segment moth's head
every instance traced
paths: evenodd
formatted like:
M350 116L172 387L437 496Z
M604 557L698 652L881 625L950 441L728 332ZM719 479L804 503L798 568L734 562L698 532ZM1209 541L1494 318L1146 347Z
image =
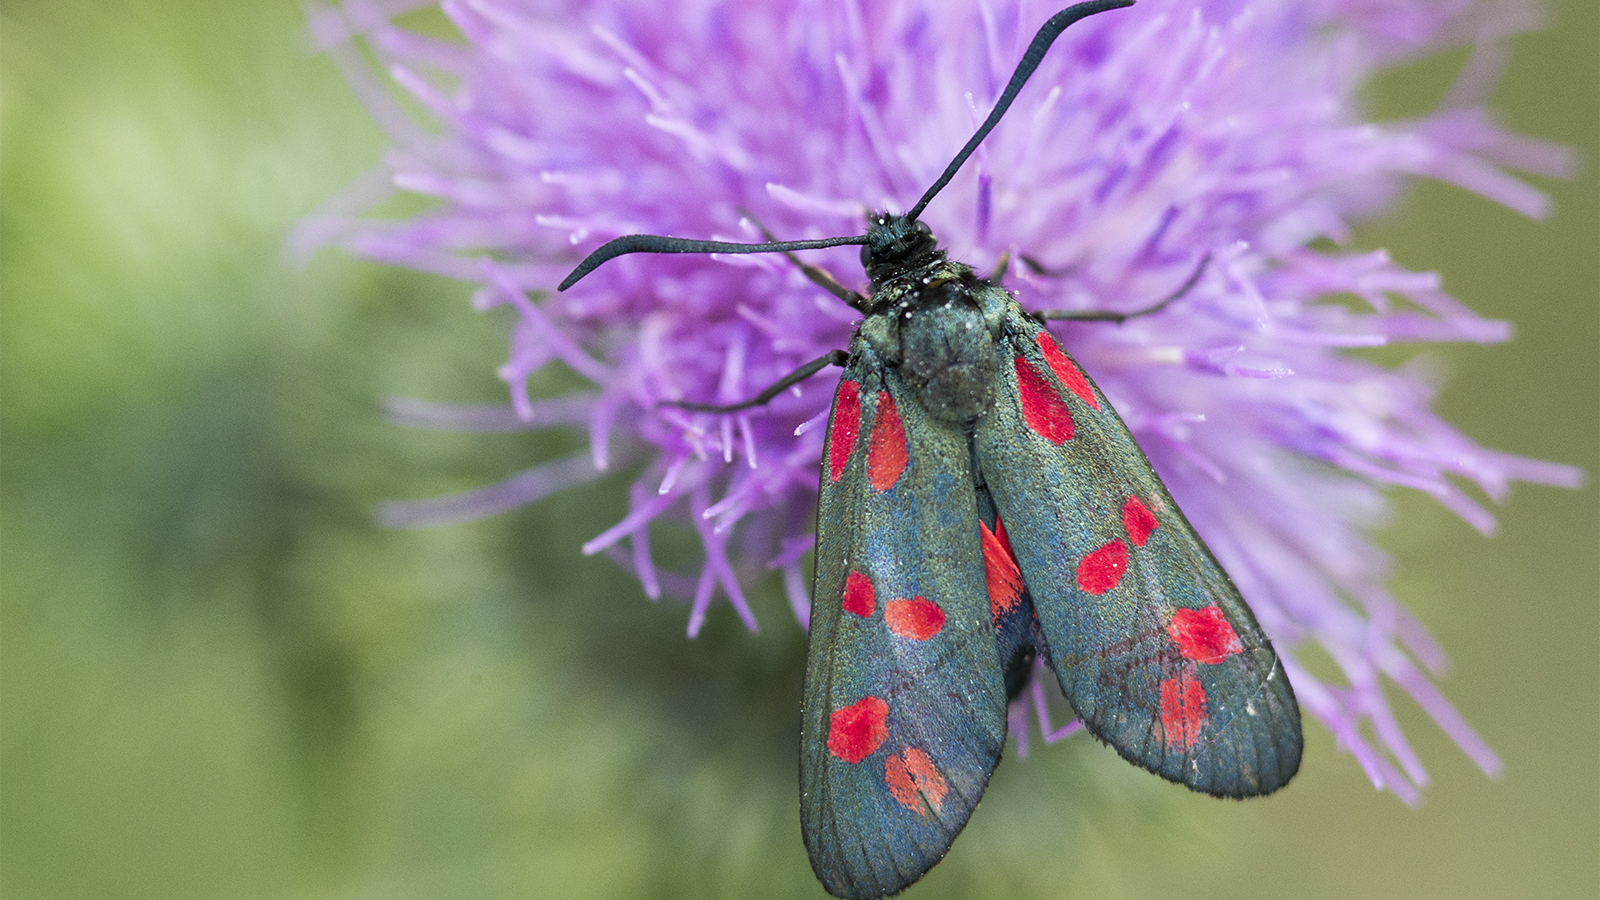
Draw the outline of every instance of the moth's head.
M922 222L905 216L885 212L874 215L869 219L866 243L862 246L861 261L869 277L877 281L881 275L924 265L942 256L930 228Z

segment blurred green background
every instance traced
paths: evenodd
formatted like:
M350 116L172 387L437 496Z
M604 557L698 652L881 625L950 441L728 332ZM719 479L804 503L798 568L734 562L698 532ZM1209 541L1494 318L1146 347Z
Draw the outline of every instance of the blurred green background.
M0 325L0 591L0 891L6 898L821 896L799 842L794 771L802 640L773 584L755 598L765 629L748 637L721 606L701 640L684 640L685 607L646 602L634 581L577 546L619 516L625 501L616 478L483 523L407 533L374 527L374 503L478 487L577 445L559 438L422 433L385 423L377 408L383 395L495 403L506 320L469 311L468 287L322 253L301 270L281 261L286 229L380 157L383 142L328 60L310 53L299 2L8 0L0 17L0 253L4 310ZM1419 810L1377 792L1316 725L1300 779L1273 800L1224 804L1160 784L1083 739L1005 765L955 852L911 896L1600 897L1600 535L1595 492L1519 486L1489 541L1421 497L1399 496L1400 524L1383 536L1400 560L1395 587L1454 657L1445 691L1506 760L1504 778L1486 779L1404 698L1396 706L1435 780ZM1498 103L1511 127L1579 149L1577 178L1536 181L1557 199L1551 220L1534 223L1456 190L1426 185L1357 244L1388 247L1411 268L1440 270L1458 298L1520 329L1513 345L1440 350L1453 377L1439 407L1487 446L1600 470L1599 22L1593 0L1555 4L1552 29L1520 38ZM1459 54L1384 80L1373 102L1393 115L1423 110L1447 83Z

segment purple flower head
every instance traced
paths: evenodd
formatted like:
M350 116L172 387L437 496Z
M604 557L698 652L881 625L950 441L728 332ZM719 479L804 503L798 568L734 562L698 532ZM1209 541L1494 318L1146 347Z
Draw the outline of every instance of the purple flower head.
M1498 130L1482 107L1508 37L1539 22L1529 5L1461 0L1204 0L1148 3L1081 22L1059 40L1005 119L922 215L951 257L985 271L1015 253L1008 282L1027 308L1135 310L1173 291L1210 254L1195 288L1160 314L1117 325L1073 322L1053 329L1120 412L1174 496L1276 641L1302 706L1331 729L1377 784L1412 802L1427 777L1383 699L1384 680L1400 685L1489 773L1501 763L1433 685L1445 655L1384 587L1389 562L1367 535L1387 512L1384 486L1425 490L1484 533L1495 523L1457 480L1501 500L1512 480L1576 485L1576 470L1483 450L1430 411L1432 389L1420 371L1382 368L1343 351L1399 343L1506 340L1510 326L1480 318L1441 290L1438 275L1406 271L1382 253L1344 249L1352 222L1382 210L1415 174L1449 181L1532 216L1545 213L1544 197L1506 171L1562 172L1564 151ZM590 453L540 466L480 493L388 506L390 522L415 526L497 513L590 477L622 459L643 461L627 517L584 545L634 569L648 594L692 597L691 635L720 597L754 630L740 580L778 568L802 624L810 606L802 559L810 548L823 428L837 374L819 374L760 408L725 416L661 406L661 401L731 402L749 398L806 362L846 345L857 315L779 255L632 255L609 261L565 294L552 290L585 254L613 236L644 233L745 242L862 234L868 213L911 206L988 113L1028 40L1057 3L635 0L451 0L441 5L463 40L427 38L394 22L416 0L355 0L313 13L313 29L395 143L385 164L302 226L302 246L340 241L361 255L478 283L477 306L513 305L519 316L500 375L511 388L509 410L399 404L399 419L469 429L586 427ZM1355 98L1375 70L1460 44L1473 53L1439 111L1417 121L1364 121ZM661 517L692 521L706 549L699 572L665 572L652 563L648 528ZM588 392L533 400L527 377L558 361L594 384ZM864 286L856 247L805 253L849 287ZM399 221L363 215L397 190L433 198L430 210ZM360 40L432 121L418 125L363 59ZM1296 657L1315 645L1334 661L1343 683L1315 678ZM1017 706L1034 705L1048 737L1043 689L1036 683Z

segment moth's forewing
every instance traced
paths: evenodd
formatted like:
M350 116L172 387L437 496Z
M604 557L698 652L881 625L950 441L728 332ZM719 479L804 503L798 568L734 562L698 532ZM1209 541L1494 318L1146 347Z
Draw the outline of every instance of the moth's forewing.
M1279 659L1234 585L1179 511L1128 430L1099 390L1043 329L1006 296L1003 333L1001 350L1009 357L994 407L975 432L976 461L995 503L1039 617L1050 662L1069 701L1090 731L1132 762L1203 792L1232 798L1270 793L1285 784L1298 769L1303 744L1298 707Z
M1006 730L1006 697L988 606L968 435L927 415L909 386L857 337L835 400L822 467L815 576L804 699L800 778L802 826L813 867L829 891L844 897L876 897L901 890L941 859L975 807L1001 752Z

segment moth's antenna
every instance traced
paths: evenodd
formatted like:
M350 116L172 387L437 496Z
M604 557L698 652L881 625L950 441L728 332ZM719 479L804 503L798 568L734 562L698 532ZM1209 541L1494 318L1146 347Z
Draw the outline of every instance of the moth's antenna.
M1034 37L1007 86L987 119L905 218L915 220L926 206L948 183L966 160L999 121L1059 35L1070 25L1083 18L1104 11L1133 5L1134 0L1092 0L1065 9L1051 17ZM557 291L565 291L606 261L621 255L640 252L661 253L764 253L868 244L867 235L811 240L752 244L697 240L654 235L628 235L608 241L583 260L558 286Z
M583 260L558 286L557 291L565 291L583 277L608 260L621 255L640 252L661 253L762 253L824 248L845 245L865 245L869 239L864 235L823 239L753 244L686 239L654 235L628 235L608 241Z
M1026 51L991 113L938 179L905 216L910 220L916 220L926 206L949 182L963 164L1000 120L1044 57L1056 38L1070 25L1084 18L1107 10L1134 5L1134 0L1094 0L1072 6L1053 15L1038 32Z

